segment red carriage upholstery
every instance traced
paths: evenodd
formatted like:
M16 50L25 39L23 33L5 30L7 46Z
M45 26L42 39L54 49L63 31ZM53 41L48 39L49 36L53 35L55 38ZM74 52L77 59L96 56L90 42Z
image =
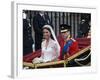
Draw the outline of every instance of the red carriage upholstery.
M90 45L91 45L91 38L76 38L76 40L78 43L79 49L85 48L86 47Z
M30 54L23 56L23 61L26 62L32 62L33 59L37 57L40 57L41 55L41 50L39 50L32 53L28 53Z

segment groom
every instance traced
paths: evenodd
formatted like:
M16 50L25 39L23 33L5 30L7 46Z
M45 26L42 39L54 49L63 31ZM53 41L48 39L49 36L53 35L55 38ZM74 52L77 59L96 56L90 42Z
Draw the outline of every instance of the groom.
M60 35L61 34L59 38L58 36L58 41L60 45L61 49L59 58L60 60L65 59L70 56L73 55L77 50L78 52L78 44L76 40L72 38L70 32L71 28L72 27L65 24L61 24L63 25L60 25L60 33L61 31Z

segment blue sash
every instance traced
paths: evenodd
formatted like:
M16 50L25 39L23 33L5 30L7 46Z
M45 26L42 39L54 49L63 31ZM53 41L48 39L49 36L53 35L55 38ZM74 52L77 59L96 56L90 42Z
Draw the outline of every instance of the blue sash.
M68 40L64 46L62 50L62 55L63 57L65 53L66 54L69 50L69 47L72 45L73 41L72 40Z

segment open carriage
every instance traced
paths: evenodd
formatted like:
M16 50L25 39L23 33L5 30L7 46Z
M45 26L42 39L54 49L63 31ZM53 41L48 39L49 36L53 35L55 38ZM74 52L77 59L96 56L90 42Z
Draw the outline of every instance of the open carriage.
M26 67L34 69L37 68L48 68L63 67L68 67L69 65L73 67L73 62L77 64L78 66L82 66L85 65L85 66L89 65L87 66L91 65L91 55L90 51L91 45L90 47L91 43L90 45L91 41L91 39L89 38L79 38L75 39L77 40L79 48L79 50L72 55L70 55L67 59L63 60L60 60L54 61L43 63L34 63L33 65L32 61L34 58L39 57L41 56L41 52L40 54L41 50L36 51L35 53L31 53L27 55L26 54L23 58L23 67Z

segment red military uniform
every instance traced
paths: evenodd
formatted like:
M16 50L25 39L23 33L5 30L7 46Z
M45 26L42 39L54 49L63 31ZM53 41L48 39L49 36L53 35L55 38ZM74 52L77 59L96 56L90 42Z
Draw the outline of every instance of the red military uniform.
M69 48L68 52L66 53L69 53L69 57L70 56L74 54L79 50L78 46L78 42L77 41L72 39L73 41L70 47ZM65 44L64 40L61 35L60 37L59 35L58 40L59 43L61 48L60 53L59 59L61 59L59 60L63 59L62 51ZM71 39L71 38L70 37L70 39Z

